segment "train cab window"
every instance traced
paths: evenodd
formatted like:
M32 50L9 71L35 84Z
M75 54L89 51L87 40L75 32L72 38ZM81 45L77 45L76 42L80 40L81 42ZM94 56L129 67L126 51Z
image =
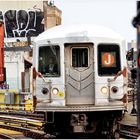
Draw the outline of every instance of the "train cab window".
M120 71L121 70L120 57L120 49L118 45L114 44L101 44L99 45L98 46L98 74L101 76L111 76L117 74L119 70Z
M88 67L88 48L72 48L72 67Z
M43 46L39 47L39 56L38 67L38 71L42 73L44 77L59 77L60 75L60 47L58 46L53 45L55 46Z

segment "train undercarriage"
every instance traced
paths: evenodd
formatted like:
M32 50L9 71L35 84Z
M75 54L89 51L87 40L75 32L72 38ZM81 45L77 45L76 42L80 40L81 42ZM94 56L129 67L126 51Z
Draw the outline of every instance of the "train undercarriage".
M46 112L47 123L45 125L45 130L46 132L59 138L64 138L81 137L90 138L88 137L97 138L114 138L116 137L117 129L117 122L122 119L122 111L108 111L100 112L95 111L97 112L73 112Z

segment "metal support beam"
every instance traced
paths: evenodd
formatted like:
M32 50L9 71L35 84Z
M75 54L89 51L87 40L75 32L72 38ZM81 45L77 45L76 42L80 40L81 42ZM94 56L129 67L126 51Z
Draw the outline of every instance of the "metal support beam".
M133 25L136 29L137 27L137 60L139 59L138 58L140 55L139 56L140 52L140 1L137 1L137 13L136 18L135 16L132 22ZM140 129L140 69L139 65L138 65L137 70L137 80L136 78L137 84L137 91L136 89L137 95L137 105L138 115L137 119L138 123L138 129ZM137 65L138 63L138 61L137 61Z

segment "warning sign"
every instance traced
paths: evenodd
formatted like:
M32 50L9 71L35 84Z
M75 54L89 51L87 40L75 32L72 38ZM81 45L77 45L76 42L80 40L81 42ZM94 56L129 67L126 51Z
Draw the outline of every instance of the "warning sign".
M115 65L115 53L113 52L103 52L102 55L102 60L101 58L102 62L102 66L105 67L114 67Z

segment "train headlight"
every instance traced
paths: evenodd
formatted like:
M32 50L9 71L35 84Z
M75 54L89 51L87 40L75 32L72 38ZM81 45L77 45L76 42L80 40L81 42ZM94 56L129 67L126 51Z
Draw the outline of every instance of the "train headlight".
M53 94L56 95L58 94L59 90L57 88L53 88L52 91Z
M106 87L102 87L101 90L102 93L105 94L108 92L108 88Z
M111 90L113 93L117 93L118 91L119 90L117 86L113 86L111 89Z
M47 94L49 92L48 88L44 87L42 89L42 93L45 94Z

